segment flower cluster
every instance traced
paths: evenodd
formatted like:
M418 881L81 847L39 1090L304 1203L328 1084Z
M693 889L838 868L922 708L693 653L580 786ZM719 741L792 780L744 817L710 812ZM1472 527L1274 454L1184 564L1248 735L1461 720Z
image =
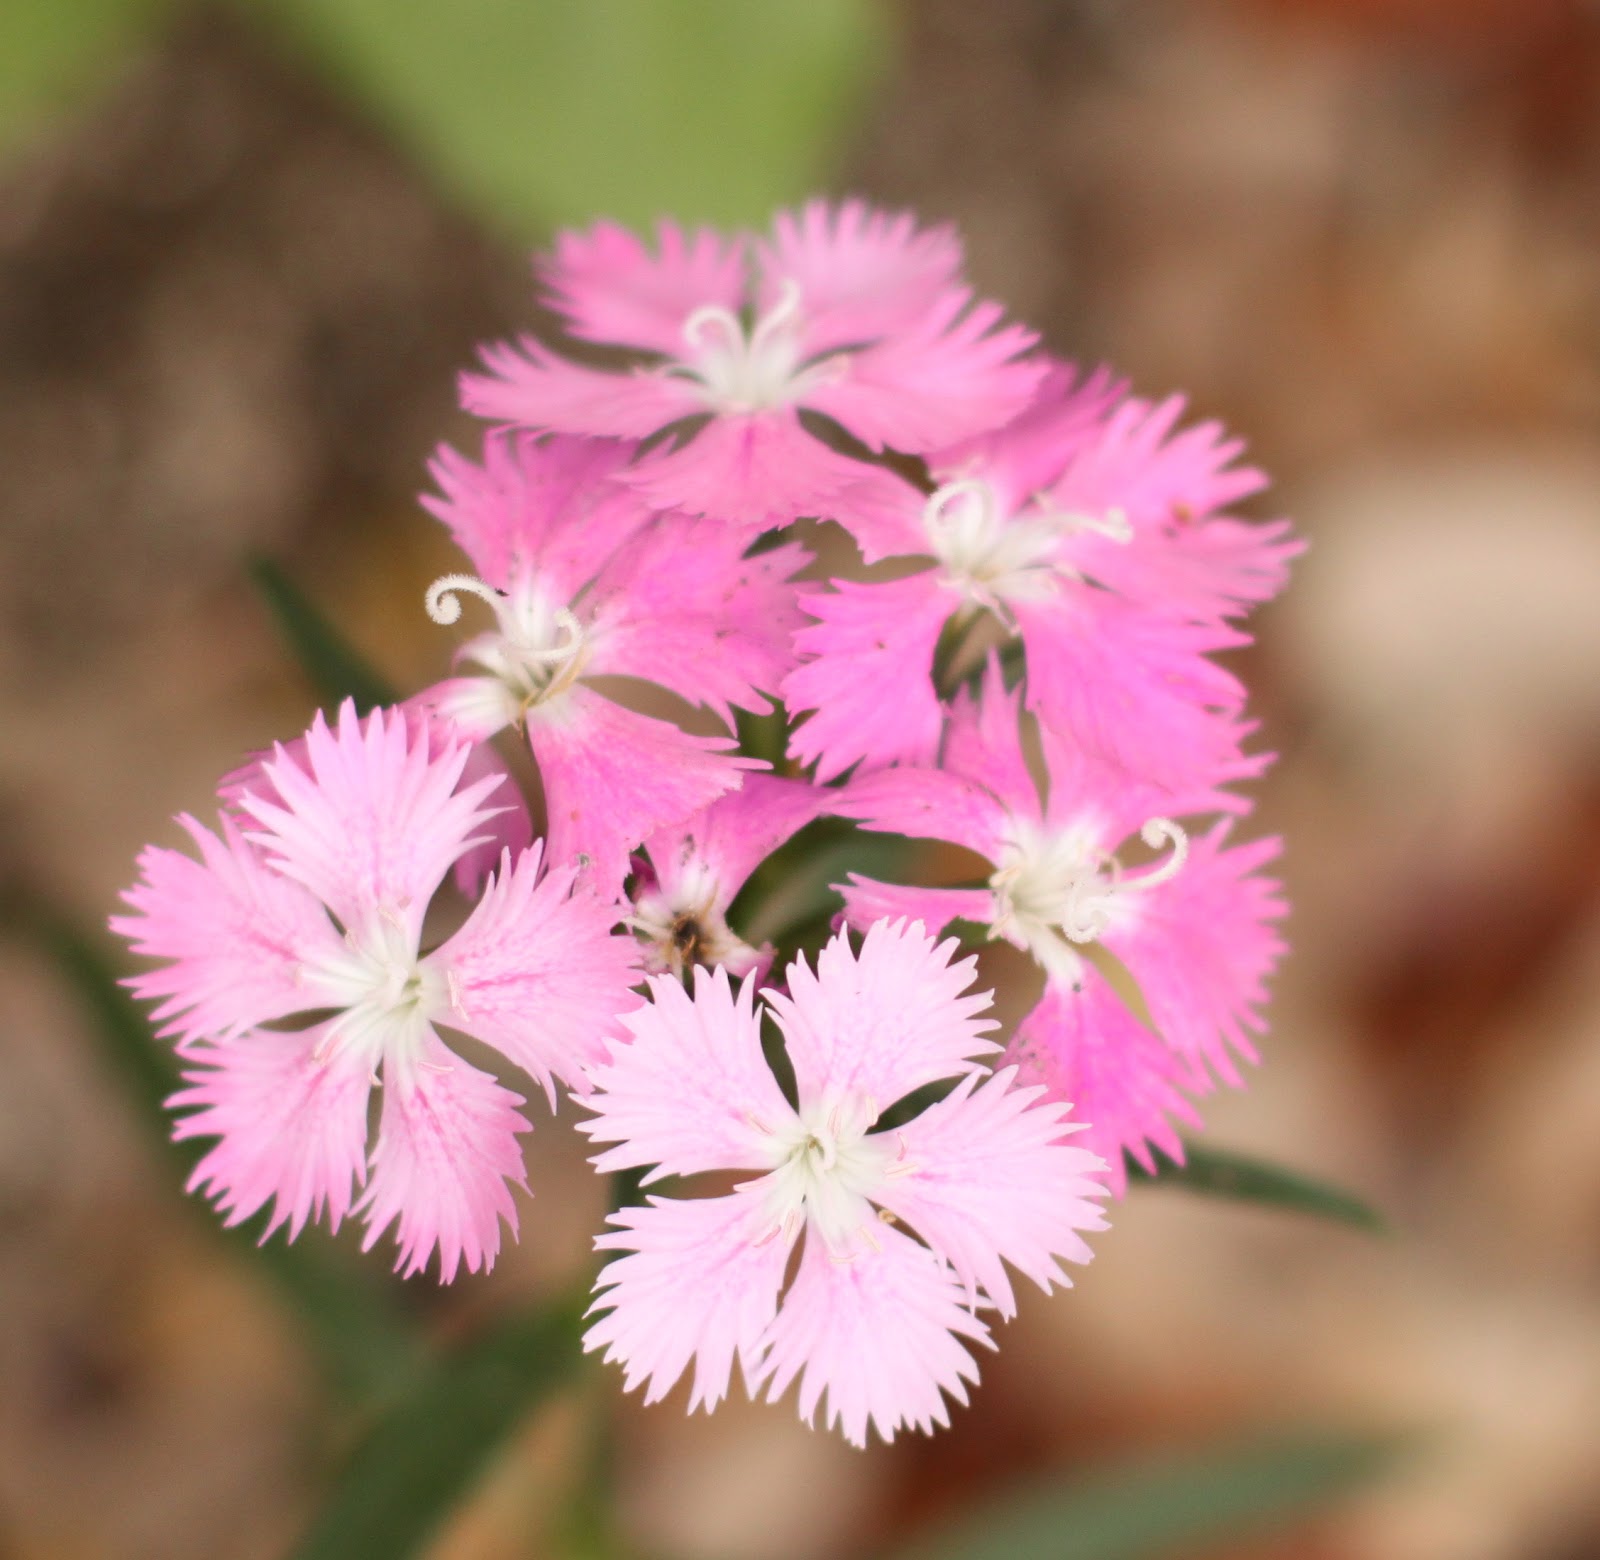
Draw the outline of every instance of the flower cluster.
M1243 642L1236 620L1279 588L1297 546L1282 523L1247 523L1227 511L1263 484L1213 424L1179 429L1180 401L1141 401L1107 372L1078 373L964 284L957 238L853 201L780 214L764 237L660 227L652 245L608 224L564 237L539 267L546 300L567 322L571 356L533 340L488 348L461 398L491 425L476 456L441 450L424 501L468 559L425 593L435 623L479 617L449 676L393 709L342 710L224 781L217 828L181 818L197 854L150 846L115 927L158 966L132 981L186 1064L176 1135L214 1140L193 1175L231 1223L265 1212L266 1230L361 1217L369 1246L392 1228L405 1272L488 1269L523 1188L524 1099L444 1038L475 1040L544 1089L575 1094L601 1171L643 1169L668 1192L612 1214L588 1341L657 1399L692 1368L691 1407L720 1401L737 1359L747 1387L819 1408L852 1440L941 1423L977 1373L969 1347L1017 1307L1007 1265L1049 1290L1124 1186L1124 1155L1183 1154L1173 1126L1251 1050L1282 904L1262 868L1275 843L1232 844L1239 781L1259 773L1239 682L1211 657ZM882 881L854 872L832 892L786 869L828 828L835 843L886 834L947 843L983 863L960 887ZM1040 996L1012 1034L996 1036L962 939L1009 941L1036 963ZM772 906L809 892L833 931L806 942Z

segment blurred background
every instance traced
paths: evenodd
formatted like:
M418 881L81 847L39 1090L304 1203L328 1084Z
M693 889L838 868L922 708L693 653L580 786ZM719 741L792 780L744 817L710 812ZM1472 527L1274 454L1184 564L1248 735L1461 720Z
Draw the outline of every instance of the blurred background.
M1135 1189L1071 1295L1027 1298L952 1431L862 1453L798 1425L791 1404L685 1418L682 1393L646 1411L606 1372L515 1422L426 1552L459 1560L587 1552L566 1492L611 1410L616 1514L627 1545L683 1560L818 1560L881 1554L1019 1482L1296 1425L1425 1431L1427 1451L1318 1518L1174 1553L1277 1560L1587 1560L1600 1554L1600 164L1600 6L1552 0L292 0L233 6L129 0L9 0L0 33L0 858L7 888L97 928L173 811L209 812L213 783L247 751L303 727L313 700L246 577L245 558L269 553L401 689L438 675L454 641L423 620L420 591L452 558L413 502L433 442L468 435L452 380L482 340L537 323L525 253L557 224L602 215L753 221L812 190L851 192L961 225L976 282L1074 358L1112 361L1148 394L1178 388L1243 435L1276 484L1254 513L1293 515L1313 544L1242 664L1277 763L1253 827L1285 833L1294 954L1277 982L1264 1063L1245 1092L1211 1102L1208 1139L1346 1184L1390 1215L1389 1238L1162 1189ZM0 943L0 1558L268 1560L288 1552L359 1432L273 1285L188 1204L60 962L20 939ZM559 1289L582 1270L604 1196L564 1118L536 1131L522 1241L489 1279L383 1295L437 1341Z

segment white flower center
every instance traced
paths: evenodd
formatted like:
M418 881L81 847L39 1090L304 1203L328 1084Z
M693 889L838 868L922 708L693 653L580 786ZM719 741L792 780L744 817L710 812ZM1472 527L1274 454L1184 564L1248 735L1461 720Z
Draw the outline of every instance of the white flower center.
M802 369L800 359L801 307L799 286L792 278L782 281L776 302L747 329L739 317L724 305L705 305L693 311L684 322L683 334L690 352L685 361L668 371L686 375L701 386L708 409L721 413L745 413L791 404L829 367L825 363Z
M860 1243L875 1245L876 1214L869 1199L897 1169L896 1142L869 1133L880 1111L876 1101L854 1095L806 1105L780 1132L772 1134L772 1149L779 1163L765 1180L766 1204L773 1232L792 1238L803 1222L811 1225L837 1260L847 1260L860 1251Z
M425 605L431 619L447 626L461 617L460 592L476 595L493 608L497 629L477 636L463 644L459 658L481 668L497 686L506 724L519 722L531 708L554 699L577 679L589 654L584 628L568 606L555 604L532 584L504 593L468 574L450 574L435 580L426 593Z
M1059 577L1074 577L1074 571L1060 558L1060 542L1069 535L1089 531L1126 542L1132 535L1122 511L1113 510L1102 516L1061 513L1038 505L1034 510L1006 516L994 487L983 478L964 478L942 485L927 499L921 520L934 554L944 566L947 581L971 602L992 612L1011 628L1008 601L1037 601L1052 595Z
M759 965L761 954L734 934L725 919L718 882L708 863L694 856L681 866L670 894L657 887L639 892L629 924L646 941L645 964L652 973L670 970L677 975L696 964L725 967L732 977L741 977Z
M322 1062L346 1046L365 1046L374 1062L386 1050L405 1049L407 1038L416 1035L448 1006L448 986L441 974L419 959L414 937L396 915L379 913L363 927L346 932L344 949L302 970L302 979L326 1005L344 1009L320 1039L315 1057Z
M1028 949L1051 976L1070 985L1081 977L1081 962L1073 947L1096 941L1127 909L1127 898L1170 880L1183 866L1189 848L1186 833L1174 821L1157 817L1145 822L1140 837L1154 849L1170 844L1173 852L1163 862L1136 876L1127 876L1117 858L1094 845L1086 829L1050 833L1022 819L1013 820L1011 836L1002 846L999 866L988 882L996 901L990 937L1002 937Z

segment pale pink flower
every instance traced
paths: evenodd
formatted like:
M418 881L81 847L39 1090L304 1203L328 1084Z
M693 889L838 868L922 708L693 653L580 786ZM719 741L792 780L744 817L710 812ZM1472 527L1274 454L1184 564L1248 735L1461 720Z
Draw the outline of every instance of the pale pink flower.
M760 529L831 509L831 502L863 469L817 440L800 425L802 408L831 419L872 450L928 451L998 426L1026 405L1045 367L1020 357L1037 339L962 284L959 242L947 228L918 229L908 214L890 215L854 199L835 206L819 200L776 217L770 235L754 242L660 224L655 252L612 223L564 236L538 268L548 301L580 340L625 346L646 356L627 374L579 366L530 339L485 350L486 373L463 378L463 405L481 416L542 430L639 439L680 427L680 440L624 475L657 504Z
M990 1341L980 1308L1015 1314L1007 1262L1044 1288L1068 1281L1059 1262L1089 1260L1080 1232L1103 1228L1095 1156L1068 1144L1064 1106L1038 1103L1041 1089L1015 1086L1012 1068L991 1075L973 1061L996 1048L984 1035L989 995L965 996L975 961L951 961L953 941L936 946L920 925L881 922L869 929L858 955L842 932L821 951L815 973L800 959L788 968L788 995L764 992L764 1004L783 1034L797 1087L791 1106L764 1058L754 980L734 992L725 969L696 968L692 997L672 975L651 977L651 1002L622 1020L633 1038L596 1071L587 1133L611 1147L594 1161L602 1169L656 1166L651 1178L746 1170L755 1176L726 1195L690 1200L659 1198L615 1214L598 1247L624 1252L602 1271L586 1346L624 1364L628 1388L646 1383L646 1402L658 1401L693 1364L691 1407L714 1407L728 1391L736 1356L748 1388L776 1400L798 1378L800 1414L810 1423L825 1394L827 1421L861 1446L870 1424L886 1442L902 1427L947 1424L946 1394L963 1403L977 1368L963 1340ZM877 1126L885 1109L926 1085L955 1078L954 1089L897 1128ZM803 1241L792 1283L783 1287L794 1245Z
M834 581L831 591L802 594L800 606L815 621L796 638L802 662L784 682L790 708L816 711L795 733L794 752L826 779L861 761L868 767L933 761L945 713L932 676L935 649L947 624L967 632L985 614L1026 650L1028 708L1134 777L1179 789L1249 772L1241 759L1243 686L1207 657L1245 641L1225 620L1276 592L1298 547L1282 522L1251 525L1216 512L1264 484L1259 472L1230 465L1240 448L1211 423L1168 437L1183 403L1175 397L1158 408L1120 395L1103 372L1082 380L1058 366L1031 407L1005 428L928 456L936 490L929 496L882 472L860 488L856 534L869 558L894 554L927 557L929 568L888 581ZM876 690L891 682L899 691L891 709L880 709Z
M679 974L696 964L720 965L735 976L764 975L774 954L770 944L749 945L730 929L726 912L745 883L766 857L825 810L832 793L802 781L754 773L745 775L741 786L689 818L652 835L635 861L634 907L630 925L643 940L645 968L653 972L670 970Z
M1192 834L1169 817L1243 806L1239 799L1205 790L1184 797L1133 784L1046 729L1041 735L1049 789L1042 800L1022 753L1019 698L1003 688L998 667L991 660L981 701L964 694L956 701L942 770L904 768L881 771L844 788L833 807L873 828L960 844L988 861L993 869L984 887L952 889L899 886L854 877L844 891L848 920L860 926L887 915L916 916L939 928L958 918L979 924L1033 956L1048 982L1044 998L1020 1028L1007 1056L1072 1104L1121 1191L1123 1149L1149 1164L1149 1143L1182 1158L1169 1119L1196 1120L1178 1089L1203 1094L1216 1078L1238 1085L1237 1058L1253 1062L1266 977L1284 949L1272 923L1285 912L1276 883L1258 871L1279 850L1276 839L1229 846L1226 822ZM1155 1033L1128 1012L1081 950L1096 943L1120 960L1139 987ZM1138 840L1165 855L1143 866L1126 859Z
M800 621L789 580L808 556L789 543L747 558L727 528L677 515L653 514L632 491L609 480L629 456L625 447L602 440L490 436L481 466L445 448L431 466L441 496L424 500L470 557L477 574L444 576L429 590L428 611L443 623L460 617L459 593L478 595L493 613L493 627L469 639L457 653L463 672L422 693L416 701L446 718L461 735L479 743L510 725L524 730L544 783L551 862L586 858L598 889L607 895L621 888L630 850L659 828L678 822L734 787L751 762L731 753L731 738L692 735L670 721L641 714L588 684L594 676L647 679L731 722L733 706L763 712L792 660L792 633Z
M521 1098L445 1047L438 1025L488 1044L553 1095L556 1078L579 1088L618 1012L637 1001L629 989L637 962L631 939L611 933L617 912L573 884L572 868L542 873L540 846L503 860L465 923L437 949L421 951L423 920L439 883L482 832L497 777L462 783L470 749L434 739L401 711L375 712L363 722L348 701L331 730L320 716L302 741L261 761L217 833L182 817L201 859L156 846L141 854L141 881L124 896L134 911L111 922L138 952L167 962L132 982L190 1063L175 1136L219 1139L197 1166L190 1187L208 1189L232 1225L272 1203L267 1233L286 1223L292 1239L310 1219L365 1213L367 1248L397 1223L400 1267L413 1274L438 1250L441 1279L491 1266L500 1244L499 1221L517 1226L510 1185L523 1186ZM369 1092L381 1081L384 1098L375 1145L368 1151Z

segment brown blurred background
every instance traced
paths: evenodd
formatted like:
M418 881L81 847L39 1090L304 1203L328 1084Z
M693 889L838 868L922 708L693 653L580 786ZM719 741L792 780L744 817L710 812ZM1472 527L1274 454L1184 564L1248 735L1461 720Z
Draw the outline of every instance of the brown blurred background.
M1600 7L1549 0L909 0L893 9L895 57L835 185L962 225L976 278L1070 356L1113 361L1149 393L1177 387L1246 436L1277 484L1257 513L1295 515L1313 545L1245 663L1277 766L1262 789L1261 827L1286 834L1294 953L1277 984L1265 1061L1246 1092L1210 1105L1211 1138L1343 1181L1387 1209L1400 1229L1387 1241L1169 1192L1135 1191L1072 1295L1028 1298L952 1432L863 1454L797 1425L791 1405L684 1419L681 1400L621 1415L623 1525L649 1554L721 1560L862 1556L1016 1476L1296 1421L1429 1428L1434 1450L1378 1492L1282 1539L1217 1553L1301 1560L1585 1560L1600 1555L1600 346ZM131 876L133 854L252 747L300 728L311 704L240 572L246 551L273 552L402 687L438 674L451 644L421 616L421 588L450 558L412 502L431 443L462 431L452 381L477 344L533 317L523 256L488 235L287 54L221 12L193 11L0 172L0 867L98 922ZM0 946L0 1557L269 1560L314 1508L327 1432L311 1367L269 1297L198 1229L100 1064L73 998L35 954ZM601 1197L564 1120L537 1131L523 1243L493 1276L428 1301L447 1330L579 1269ZM577 1409L570 1404L520 1437L437 1549L454 1560L541 1555L541 1513Z

